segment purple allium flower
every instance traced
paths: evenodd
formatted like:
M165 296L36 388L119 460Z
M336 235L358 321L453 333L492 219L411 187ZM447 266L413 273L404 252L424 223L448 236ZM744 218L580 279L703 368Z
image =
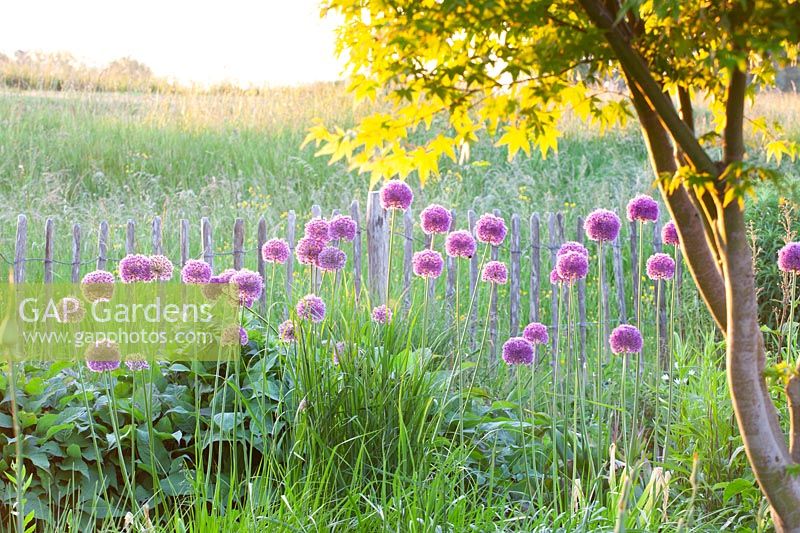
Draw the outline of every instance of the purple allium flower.
M310 320L316 323L320 322L324 319L326 312L326 306L323 300L314 294L308 294L299 300L296 306L296 311L298 316L303 319Z
M438 204L431 204L420 212L421 225L424 233L429 235L436 234L443 234L449 232L452 221L452 216L449 210Z
M273 238L264 243L261 251L263 260L270 263L284 264L289 259L290 253L290 249L287 241L279 238Z
M229 283L231 288L237 291L239 304L249 308L262 294L264 287L264 281L259 273L248 269L242 269L231 275Z
M192 259L186 262L181 271L181 279L183 283L192 284L197 284L208 283L212 276L212 271L211 266L203 261Z
M609 342L612 352L616 354L629 353L636 353L640 352L643 346L643 339L641 333L635 326L629 325L620 325L613 330L609 337Z
M230 326L223 330L220 337L220 344L226 346L231 346L236 345L245 346L249 341L248 335L245 329L240 326Z
M525 327L523 333L523 337L533 345L540 344L545 344L548 342L549 338L547 326L538 322L532 322Z
M470 232L463 230L457 230L447 235L445 242L445 249L448 256L453 257L470 258L476 253L476 242Z
M666 244L674 246L678 246L680 242L675 223L673 221L669 221L663 226L662 231L662 241Z
M389 180L383 186L380 191L380 196L381 204L384 209L397 209L405 211L410 207L414 197L413 192L407 183L399 180Z
M337 215L331 218L329 225L330 229L330 235L332 239L336 240L353 241L357 231L357 225L354 219L346 215Z
M478 241L496 246L502 243L507 233L507 228L503 219L494 215L487 213L480 217L476 223L475 230Z
M120 355L118 346L115 342L108 340L97 341L88 347L85 355L87 367L94 372L111 371L117 369L120 365Z
M393 314L391 309L386 305L381 305L374 308L371 315L373 322L380 324L387 324L391 322Z
M556 268L554 268L550 273L549 277L550 281L550 283L554 285L562 282L565 281L559 274Z
M523 337L511 337L503 344L502 351L502 359L509 365L529 365L533 363L534 355L533 345Z
M347 259L345 252L335 247L327 246L319 253L317 260L317 264L321 270L332 272L340 270L344 267Z
M326 219L319 217L314 217L305 224L305 231L304 236L307 238L313 239L320 242L325 243L329 242L331 240L329 223Z
M315 265L319 255L325 246L325 243L308 237L304 237L299 240L296 246L295 253L298 260L301 264L311 265Z
M140 354L132 354L125 357L125 364L127 368L131 371L141 371L146 370L150 368L150 366L146 359Z
M800 242L790 242L781 248L778 253L778 266L781 271L791 273L800 273Z
M85 315L85 309L82 303L78 298L68 296L61 299L56 305L57 320L61 323L76 323L81 321Z
M415 253L412 259L412 267L415 275L425 278L438 278L441 274L443 269L444 263L443 259L440 253L434 250L428 249Z
M483 281L495 284L505 284L508 280L508 271L506 265L499 261L489 261L484 266L481 277Z
M109 301L113 295L115 278L112 273L102 270L96 270L86 274L82 279L81 284L81 289L84 296L89 302L104 301Z
M556 255L559 257L567 253L572 252L578 253L588 258L589 254L588 250L581 244L575 241L567 241L561 245Z
M174 272L174 266L170 259L163 255L157 254L149 257L154 278L159 281L168 281L172 279Z
M597 209L588 215L584 223L584 229L588 238L593 241L600 242L608 242L616 239L620 230L621 222L618 216L612 211L605 209Z
M557 274L564 282L571 283L579 279L585 278L588 272L589 265L587 256L579 252L571 251L565 253L557 258L556 265Z
M675 262L669 255L662 253L657 253L649 257L646 263L646 271L649 278L653 280L667 280L672 279L675 273Z
M154 278L151 261L148 256L137 254L129 254L119 261L119 272L120 278L123 283L140 282L151 282Z
M293 322L290 320L286 320L278 326L278 336L281 341L287 343L293 342L295 339L295 328Z
M640 222L656 221L659 216L659 207L657 202L652 197L642 194L631 199L627 205L627 217L629 221L642 221Z

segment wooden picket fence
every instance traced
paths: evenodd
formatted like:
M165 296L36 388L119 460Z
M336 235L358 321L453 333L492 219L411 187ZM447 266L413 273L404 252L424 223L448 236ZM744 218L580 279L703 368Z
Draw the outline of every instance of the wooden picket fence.
M555 266L557 249L567 240L584 241L583 216L577 217L572 231L565 228L565 216L561 212L542 215L535 213L524 219L515 213L509 218L509 236L502 247L507 249L509 270L508 305L510 335L518 335L522 327L522 256L529 258L528 301L527 321L539 321L542 307L549 304L551 317L559 314L559 292L553 287L548 303L543 301L542 286L549 287L549 270ZM348 212L358 225L350 262L352 268L355 294L361 296L364 282L373 306L383 302L385 296L391 216L381 207L377 191L368 194L366 215L363 219L358 199L353 201ZM55 231L53 218L46 219L44 229L44 256L40 258L27 257L29 235L27 217L20 213L17 222L13 262L13 276L16 283L26 282L26 264L33 262L43 263L43 282L52 283L54 264L69 266L71 282L78 283L85 268L108 269L108 265L121 259L109 257L109 224L105 221L100 223L97 235L97 254L87 258L82 256L82 227L77 222L72 225L72 252L69 261L54 258ZM600 295L605 317L604 334L605 339L612 324L626 323L636 315L636 306L641 300L636 293L639 274L637 268L638 224L630 223L627 230L633 305L629 307L625 289L625 275L623 267L624 233L604 249L604 254L610 253L613 267L609 277L603 268ZM234 220L232 250L215 251L212 224L206 216L199 223L200 259L213 266L216 257L232 256L233 268L243 268L246 257L256 256L258 272L266 278L266 266L260 254L261 247L268 238L267 222L261 216L256 225L255 247L245 245L245 220L238 218ZM406 310L411 304L412 262L413 252L430 243L430 238L414 240L415 218L409 209L395 223L395 248L403 241L402 284L403 306ZM125 227L125 253L164 253L162 219L155 215L150 226L150 250L136 241L136 222L129 219ZM577 285L575 298L578 310L578 337L581 358L585 361L587 338L586 280L581 280ZM190 222L182 218L179 225L179 257L170 258L182 267L190 258ZM497 352L499 291L494 291L490 304L489 342L492 355ZM447 258L444 294L452 321L452 303L455 290L455 259ZM297 214L291 210L287 216L285 237L293 252L297 239ZM295 262L293 258L285 264L285 293L287 305L293 298ZM469 287L471 295L479 280L479 253L469 260ZM654 252L662 250L661 225L659 221L652 226L652 248ZM666 348L666 297L661 299L661 350ZM474 347L478 310L474 307L468 318L471 343ZM680 256L677 261L676 294L680 296L683 277ZM478 215L470 209L466 215L467 228L473 232ZM550 338L554 346L558 336L557 323L553 321ZM612 285L609 278L613 278L616 313L610 311ZM500 257L501 247L493 246L489 257L495 260ZM464 227L458 213L454 212L453 228ZM323 216L321 207L314 205L309 216ZM522 225L528 224L528 240L522 240ZM434 294L436 283L430 283L430 297ZM543 226L547 229L548 241L542 238ZM267 305L265 293L260 304ZM366 236L366 249L362 243L362 236ZM361 271L366 258L366 272Z

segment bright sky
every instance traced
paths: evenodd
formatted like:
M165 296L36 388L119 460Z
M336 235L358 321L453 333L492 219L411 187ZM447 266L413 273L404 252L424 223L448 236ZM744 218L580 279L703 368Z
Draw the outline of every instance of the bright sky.
M285 85L338 79L342 68L334 53L334 20L320 20L317 0L136 0L23 0L5 2L0 12L0 51L10 55L17 50L54 52L66 50L88 64L101 65L119 57L130 56L148 65L157 75L205 84L222 81L261 85Z

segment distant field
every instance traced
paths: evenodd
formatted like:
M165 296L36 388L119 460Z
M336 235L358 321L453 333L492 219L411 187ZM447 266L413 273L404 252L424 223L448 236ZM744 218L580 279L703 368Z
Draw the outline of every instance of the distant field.
M315 202L328 209L345 207L355 197L364 199L369 179L348 171L344 164L328 165L326 159L314 157L313 147L298 148L315 116L330 124L348 125L370 110L368 105L356 106L341 84L320 84L312 86L275 90L266 96L218 95L140 95L117 93L0 92L0 202L5 208L0 214L0 251L10 253L17 213L28 214L33 235L32 255L42 243L38 237L45 217L54 216L63 245L72 220L93 232L100 220L107 219L121 236L121 226L129 217L145 223L154 213L163 216L168 240L182 217L194 222L207 215L218 228L238 216L250 220L263 215L272 223L278 222L290 208L303 213ZM506 162L506 152L485 141L472 149L472 160L462 166L446 162L443 179L426 187L423 196L459 209L500 209L525 215L532 212L564 209L582 213L599 205L620 208L631 193L649 190L652 178L639 132L632 122L623 130L601 136L592 128L576 122L566 124L558 155L543 161L537 156ZM790 136L800 136L800 97L793 94L760 95L757 109L772 120L779 119ZM797 165L784 162L785 172L800 176ZM94 242L92 233L84 241Z

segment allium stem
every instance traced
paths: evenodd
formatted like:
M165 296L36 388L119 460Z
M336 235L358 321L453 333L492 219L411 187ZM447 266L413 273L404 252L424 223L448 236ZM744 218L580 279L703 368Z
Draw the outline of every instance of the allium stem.
M390 297L391 275L394 233L396 209L392 209L390 220L389 245L387 263L387 272L385 294L385 299L384 303L389 307Z
M601 399L603 375L603 361L605 358L605 344L604 339L605 321L603 305L604 254L603 241L599 239L598 244L598 288L597 297L598 301L597 326L597 340L595 370L595 376L594 399L596 412L597 432L597 446L599 463L598 468L603 464L603 453L606 448L604 440L603 420L604 416L604 411ZM601 476L598 476L598 500L602 502L602 491L603 485Z
M96 459L96 464L98 472L98 477L103 494L105 499L106 505L110 507L110 502L106 486L105 477L102 466L102 457L99 450L97 435L95 429L94 419L91 408L89 404L85 383L85 378L83 368L84 364L78 363L79 378L81 385L81 395L84 401L84 407L86 410L86 415L89 425L91 438ZM15 383L12 376L12 384ZM15 401L12 406L16 405Z
M791 289L789 307L789 326L787 336L787 354L786 359L787 363L792 364L792 352L793 344L792 344L794 325L794 311L796 299L797 272L792 271L791 276ZM798 362L794 362L794 366L798 366Z
M522 388L521 377L521 369L518 364L514 370L515 375L516 373L517 389L517 404L519 412L519 428L522 435L523 450L523 455L525 467L525 475L529 497L532 500L534 496L534 492L530 480L530 470L528 458L528 448L526 436L526 431L523 426L523 422L525 418L524 409L521 400L520 401ZM531 412L531 420L534 420L533 412Z
M125 486L129 496L132 507L136 507L136 499L130 481L122 449L122 445L117 416L117 410L115 397L110 374L110 371L105 371L106 385L106 390L109 400L109 411L116 442L116 447L120 466Z

